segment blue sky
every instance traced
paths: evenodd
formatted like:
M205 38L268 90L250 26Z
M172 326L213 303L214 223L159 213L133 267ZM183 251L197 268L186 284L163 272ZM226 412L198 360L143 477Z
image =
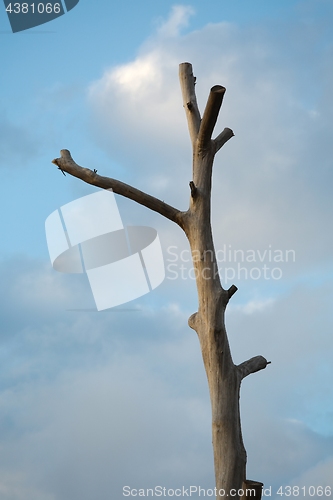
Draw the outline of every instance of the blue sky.
M75 9L48 24L12 35L4 7L0 12L1 95L0 114L0 149L2 236L0 249L1 325L0 348L0 500L81 500L122 498L122 487L145 488L163 485L172 488L194 484L208 488L214 486L208 391L197 338L187 325L187 319L196 309L195 287L189 262L180 262L188 245L177 227L134 203L117 197L124 224L150 225L158 230L165 258L167 279L154 291L117 311L81 312L74 309L95 307L85 277L58 273L50 266L43 225L48 215L62 205L95 190L61 173L50 161L65 147L78 163L134 185L178 207L187 208L191 170L191 150L178 82L178 64L185 61L193 63L199 106L203 110L210 87L220 83L228 88L215 132L228 125L236 135L219 153L215 162L213 200L214 237L217 249L255 251L255 262L220 261L222 276L228 270L239 290L227 310L227 330L236 364L261 353L273 364L243 382L241 398L243 433L248 455L248 477L272 486L272 499L280 485L304 486L309 497L308 486L333 486L332 301L332 165L333 5L329 0L287 1L246 0L193 2L177 5L169 1L112 3L81 0ZM275 262L269 251L282 254L293 249L296 260ZM253 268L263 269L260 254L270 269L267 280ZM271 269L278 268L279 279L272 278ZM177 253L176 267L172 267L172 251Z

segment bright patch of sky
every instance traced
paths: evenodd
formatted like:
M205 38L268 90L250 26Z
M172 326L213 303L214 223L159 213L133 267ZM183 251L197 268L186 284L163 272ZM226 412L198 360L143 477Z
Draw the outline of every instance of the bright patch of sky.
M242 390L242 421L248 457L248 475L276 491L279 485L318 486L333 485L332 302L332 166L333 4L324 0L268 0L195 1L182 5L167 1L120 2L82 0L72 11L48 24L13 35L4 9L0 7L1 103L0 108L1 238L0 437L0 500L82 500L120 498L123 485L148 488L161 483L171 488L192 484L213 487L213 468L210 444L210 406L198 342L186 321L196 308L196 292L186 240L177 227L144 208L118 197L118 205L125 224L153 226L159 233L166 263L166 281L153 292L124 306L125 311L88 312L95 307L85 277L56 273L50 266L44 232L45 218L60 206L96 190L61 173L51 162L64 147L70 150L77 163L137 186L182 209L187 208L191 175L191 150L178 82L178 64L187 60L193 64L199 106L202 112L211 86L219 83L228 87L215 133L228 126L236 135L218 154L215 164L212 211L215 243L219 253L222 280L239 288L228 309L227 327L236 364L260 353L273 362L266 370L245 379ZM286 251L293 251L296 258L286 259Z

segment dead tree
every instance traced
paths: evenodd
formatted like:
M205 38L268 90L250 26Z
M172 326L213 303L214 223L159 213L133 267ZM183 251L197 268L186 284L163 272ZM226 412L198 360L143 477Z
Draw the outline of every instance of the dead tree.
M189 326L197 332L199 339L209 387L212 410L212 439L213 443L216 487L216 498L221 499L227 496L237 498L243 495L238 491L247 486L252 487L252 482L246 482L246 455L241 432L239 401L241 380L248 375L265 368L268 363L264 357L257 356L237 365L233 363L224 321L226 307L233 294L238 290L234 284L227 290L222 287L219 275L211 229L211 204L212 170L215 155L226 142L234 136L233 131L227 127L213 140L212 136L226 89L219 85L212 87L202 119L198 107L195 92L195 80L190 63L182 63L180 67L180 81L185 109L193 150L193 175L190 185L190 199L188 211L181 211L156 198L120 181L98 175L96 170L79 167L72 158L68 150L61 150L61 157L52 161L59 169L88 183L104 189L111 189L116 193L126 197L160 214L178 224L184 231L189 241L195 271L199 306L197 311L188 319ZM260 497L261 483L255 483L257 490L256 498Z

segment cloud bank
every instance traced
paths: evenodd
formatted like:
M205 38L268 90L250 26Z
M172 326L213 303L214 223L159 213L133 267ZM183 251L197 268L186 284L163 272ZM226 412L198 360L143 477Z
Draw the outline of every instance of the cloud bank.
M248 250L295 249L296 261L283 265L283 278L277 282L241 278L227 316L227 328L235 363L261 353L273 362L266 370L243 381L241 404L244 438L248 454L248 477L272 486L272 499L280 485L325 486L332 476L332 325L331 192L331 139L332 107L328 98L332 82L331 45L318 19L310 25L301 20L240 27L229 23L211 23L199 30L183 32L193 13L190 7L178 6L141 46L134 60L109 69L88 88L88 103L94 120L90 129L94 141L112 161L123 167L126 181L186 210L191 176L191 152L176 70L181 61L191 61L196 75L199 106L203 111L210 87L219 83L228 87L216 132L227 126L233 128L236 137L219 152L214 171L213 219L216 247ZM125 312L118 309L99 314L83 310L94 308L87 283L80 278L53 273L49 263L22 258L5 261L0 269L2 302L0 424L1 434L0 491L2 500L81 500L121 498L123 486L148 488L159 484L172 488L195 484L208 488L214 486L208 391L197 338L187 326L187 319L196 309L194 280L167 280L153 293L130 304ZM184 238L168 223L125 200L118 200L125 223L146 223L158 228L166 255L169 244L176 245L178 254L187 247Z

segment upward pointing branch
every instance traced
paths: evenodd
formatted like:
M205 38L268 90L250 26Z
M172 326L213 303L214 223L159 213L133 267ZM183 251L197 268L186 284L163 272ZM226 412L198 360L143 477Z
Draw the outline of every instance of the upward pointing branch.
M183 99L183 104L186 114L193 151L198 147L203 149L209 145L222 103L224 95L226 91L225 87L218 85L212 87L207 102L202 121L197 102L195 90L195 84L196 78L193 76L192 65L186 62L179 65L179 76ZM234 134L230 128L226 128L214 139L213 144L215 154Z
M200 128L198 137L199 147L203 148L207 147L211 139L212 134L217 120L224 96L226 89L219 85L215 85L217 86L212 87L209 95L203 117Z
M179 65L179 76L183 99L183 104L186 114L188 125L190 135L193 147L197 139L200 127L201 122L201 118L197 103L195 91L195 78L193 74L192 67L193 66L189 63L186 62Z

